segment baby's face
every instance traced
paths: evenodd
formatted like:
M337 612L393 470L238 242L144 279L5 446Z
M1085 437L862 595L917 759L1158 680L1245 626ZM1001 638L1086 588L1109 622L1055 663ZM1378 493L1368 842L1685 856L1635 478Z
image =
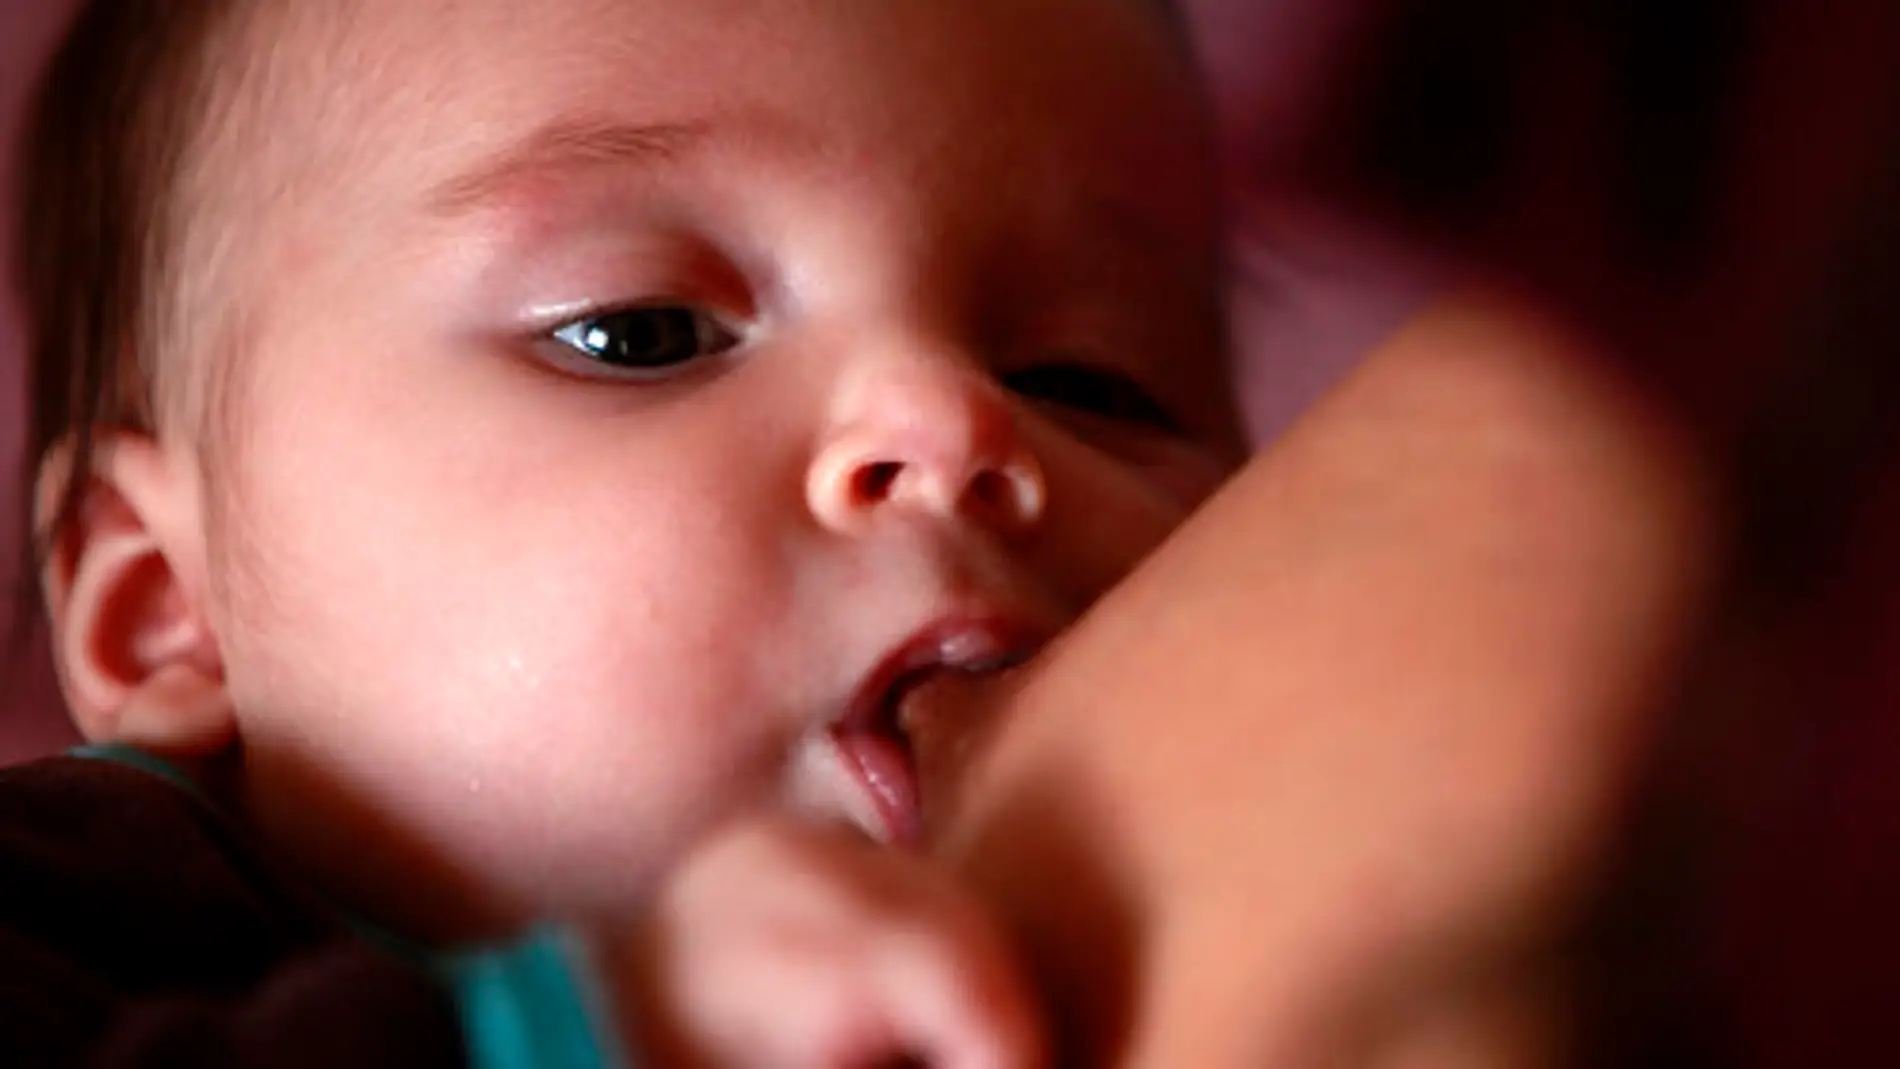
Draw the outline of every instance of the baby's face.
M214 509L207 600L242 729L246 802L268 839L359 908L425 935L624 905L708 823L750 806L786 805L852 820L883 837L913 833L921 805L887 715L917 671L989 669L1031 653L1132 568L1214 485L1233 456L1198 115L1179 62L1143 0L552 0L358 4L321 47L301 108L341 132L260 241L262 296L235 373L226 508Z

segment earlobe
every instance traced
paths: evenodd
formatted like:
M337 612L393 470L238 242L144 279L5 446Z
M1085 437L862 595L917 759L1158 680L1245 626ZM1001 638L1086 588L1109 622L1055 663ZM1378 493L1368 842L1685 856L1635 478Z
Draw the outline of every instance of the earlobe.
M43 573L60 676L77 726L91 742L132 745L173 758L203 757L227 747L235 738L235 724L224 682L221 655L191 577L202 575L202 532L195 475L145 435L121 434L100 442L91 471L74 474L84 481L76 514L52 537ZM65 455L50 458L40 473L39 512L43 522L65 486Z

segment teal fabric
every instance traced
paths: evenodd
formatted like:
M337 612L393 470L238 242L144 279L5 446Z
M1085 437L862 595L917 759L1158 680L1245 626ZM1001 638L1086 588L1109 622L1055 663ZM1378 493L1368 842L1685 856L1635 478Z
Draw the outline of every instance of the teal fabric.
M78 747L71 751L71 756L110 762L138 769L163 779L184 792L202 801L204 797L197 784L179 768L163 759L128 746L112 745Z
M437 966L457 997L473 1062L478 1069L625 1069L627 1063L618 1057L619 1045L612 1035L603 1035L596 1022L608 1021L600 989L587 981L592 976L578 947L567 933L545 929L510 945L454 955L441 960Z
M370 942L425 966L445 984L457 1003L472 1069L631 1069L609 1024L614 1018L580 947L569 934L551 928L536 930L513 942L445 954L433 954L339 912L347 923ZM74 749L72 756L116 763L155 775L202 801L202 791L180 768L158 757L130 747L100 746Z

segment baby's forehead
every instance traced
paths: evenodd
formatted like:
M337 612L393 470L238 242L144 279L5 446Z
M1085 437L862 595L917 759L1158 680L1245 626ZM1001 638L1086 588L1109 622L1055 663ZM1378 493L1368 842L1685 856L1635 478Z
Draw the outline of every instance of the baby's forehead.
M543 0L529 12L513 0L351 0L335 5L281 5L252 33L248 66L266 74L265 87L237 117L251 127L223 180L253 184L278 256L301 262L317 247L342 266L382 253L392 236L460 211L514 200L543 210L555 198L536 195L572 174L602 172L629 182L690 158L702 187L744 179L748 198L773 195L772 166L791 158L868 190L944 191L967 221L989 212L992 227L1039 167L1073 171L1073 186L1044 181L1077 205L1148 197L1196 247L1212 242L1199 105L1189 75L1149 0L800 0Z
M975 212L1001 205L1040 168L1071 172L1073 202L1144 200L1193 244L1212 243L1208 156L1195 81L1153 0L546 0L527 8L514 0L348 0L339 4L279 6L260 51L281 82L254 125L270 145L258 156L275 209L301 215L314 240L376 242L410 219L573 171L625 165L616 175L635 176L699 151L707 184L755 171L766 194L768 164L792 157L831 168L840 185L951 190Z
M259 131L301 173L323 184L399 164L413 171L576 113L671 125L775 113L829 134L872 136L913 123L920 99L935 104L927 122L974 127L1103 120L1136 127L1144 118L1191 125L1195 117L1180 106L1189 85L1149 0L908 0L895 4L832 0L542 0L528 9L513 0L414 0L400 4L344 0L322 5L275 5L250 35L240 66L265 73L271 89L250 108ZM995 136L979 128L944 132L965 142ZM982 107L1004 101L1015 104L1005 116ZM1087 109L1054 104L1089 99Z

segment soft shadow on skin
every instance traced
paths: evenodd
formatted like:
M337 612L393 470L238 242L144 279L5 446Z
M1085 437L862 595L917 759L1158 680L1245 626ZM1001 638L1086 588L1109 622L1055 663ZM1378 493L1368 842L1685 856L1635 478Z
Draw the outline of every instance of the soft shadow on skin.
M497 917L493 932L438 931L431 928L456 923L446 912L430 917L432 903L439 910L448 903L477 903L483 901L478 886L424 839L389 819L382 809L310 761L280 761L271 768L272 793L283 798L296 798L301 809L323 814L322 826L326 829L325 855L334 858L371 850L404 876L408 887L432 889L429 902L414 897L403 904L407 916L368 922L358 904L339 896L327 897L327 904L343 912L343 919L373 934L423 946L485 935L500 936L506 929ZM240 780L241 752L232 752L191 771L220 804L247 826ZM307 871L271 847L270 841L253 830L254 844L284 875L321 886L320 874Z
M1052 1021L1051 1036L1058 1066L1095 1067L1121 1064L1138 1030L1138 982L1147 972L1145 950L1152 919L1141 909L1130 881L1115 870L1105 824L1089 803L1090 789L1080 774L1043 762L1012 768L1007 781L972 781L984 798L981 807L961 806L934 850L991 906L1027 957L1027 966Z

